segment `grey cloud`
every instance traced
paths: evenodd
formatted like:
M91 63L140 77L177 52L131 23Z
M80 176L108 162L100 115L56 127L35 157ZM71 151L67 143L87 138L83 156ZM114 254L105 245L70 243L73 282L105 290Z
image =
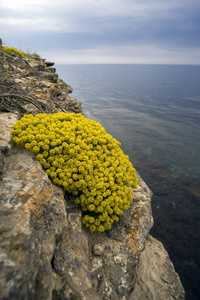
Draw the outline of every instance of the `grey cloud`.
M139 0L135 1L131 0L75 0L71 1L63 0L38 0L26 2L26 6L22 10L20 5L18 6L16 1L12 0L5 0L0 2L0 35L5 41L19 43L24 47L34 48L39 50L49 47L76 50L102 47L106 46L113 47L124 45L130 46L151 45L166 47L166 48L199 47L200 43L199 35L200 29L200 3L195 0L170 0L166 1L162 0ZM7 1L10 7L6 7ZM16 4L12 7L12 3ZM5 6L1 5L3 2Z

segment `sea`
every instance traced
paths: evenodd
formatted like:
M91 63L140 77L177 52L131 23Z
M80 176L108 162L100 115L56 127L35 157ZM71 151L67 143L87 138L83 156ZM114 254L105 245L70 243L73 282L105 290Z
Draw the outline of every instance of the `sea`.
M186 291L186 300L200 300L200 157L200 65L126 65L116 64L106 65L56 65L56 71L61 79L74 88L71 96L76 98L82 105L83 110L88 118L100 122L107 132L121 142L121 147L148 186L153 191L152 206L152 211L154 219L154 224L150 234L162 242L170 257Z

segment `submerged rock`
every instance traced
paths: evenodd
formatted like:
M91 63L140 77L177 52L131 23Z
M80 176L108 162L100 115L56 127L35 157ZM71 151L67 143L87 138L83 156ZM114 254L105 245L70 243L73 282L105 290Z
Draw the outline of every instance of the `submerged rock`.
M195 183L197 184L193 183L195 184L190 185L188 189L190 193L191 193L197 197L200 198L200 187L199 183Z

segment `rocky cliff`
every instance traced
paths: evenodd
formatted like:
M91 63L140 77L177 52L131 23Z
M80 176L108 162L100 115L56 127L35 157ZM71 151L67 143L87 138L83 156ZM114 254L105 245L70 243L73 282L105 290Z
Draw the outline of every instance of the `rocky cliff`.
M0 296L2 300L29 299L83 299L87 300L100 299L131 299L136 300L184 299L184 290L177 274L162 244L148 234L154 222L151 213L151 201L152 193L138 173L139 183L135 190L132 205L109 231L91 233L81 225L82 214L80 208L75 205L72 195L68 194L60 187L53 185L37 160L30 152L19 146L13 145L10 132L13 124L25 113L31 113L36 114L40 112L52 113L61 111L68 112L82 112L81 104L68 95L73 91L71 87L58 78L52 63L47 62L39 57L21 58L6 54L4 70L7 68L9 76L1 76L0 87L0 195L1 240L0 261L1 266L0 279Z

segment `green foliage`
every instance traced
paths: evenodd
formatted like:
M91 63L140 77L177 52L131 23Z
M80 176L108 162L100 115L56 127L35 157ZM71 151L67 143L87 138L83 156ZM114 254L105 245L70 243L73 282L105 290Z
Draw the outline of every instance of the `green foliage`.
M84 214L82 222L89 228L91 232L109 230L114 221L118 221L123 212L129 208L133 197L133 192L130 187L136 188L138 180L134 169L128 158L119 147L120 143L110 135L106 133L104 128L100 124L86 118L82 114L66 113L57 113L53 114L25 115L18 121L12 127L13 140L16 144L23 145L37 156L38 160L44 168L54 184L62 186L66 191L75 195L75 203L79 204Z

